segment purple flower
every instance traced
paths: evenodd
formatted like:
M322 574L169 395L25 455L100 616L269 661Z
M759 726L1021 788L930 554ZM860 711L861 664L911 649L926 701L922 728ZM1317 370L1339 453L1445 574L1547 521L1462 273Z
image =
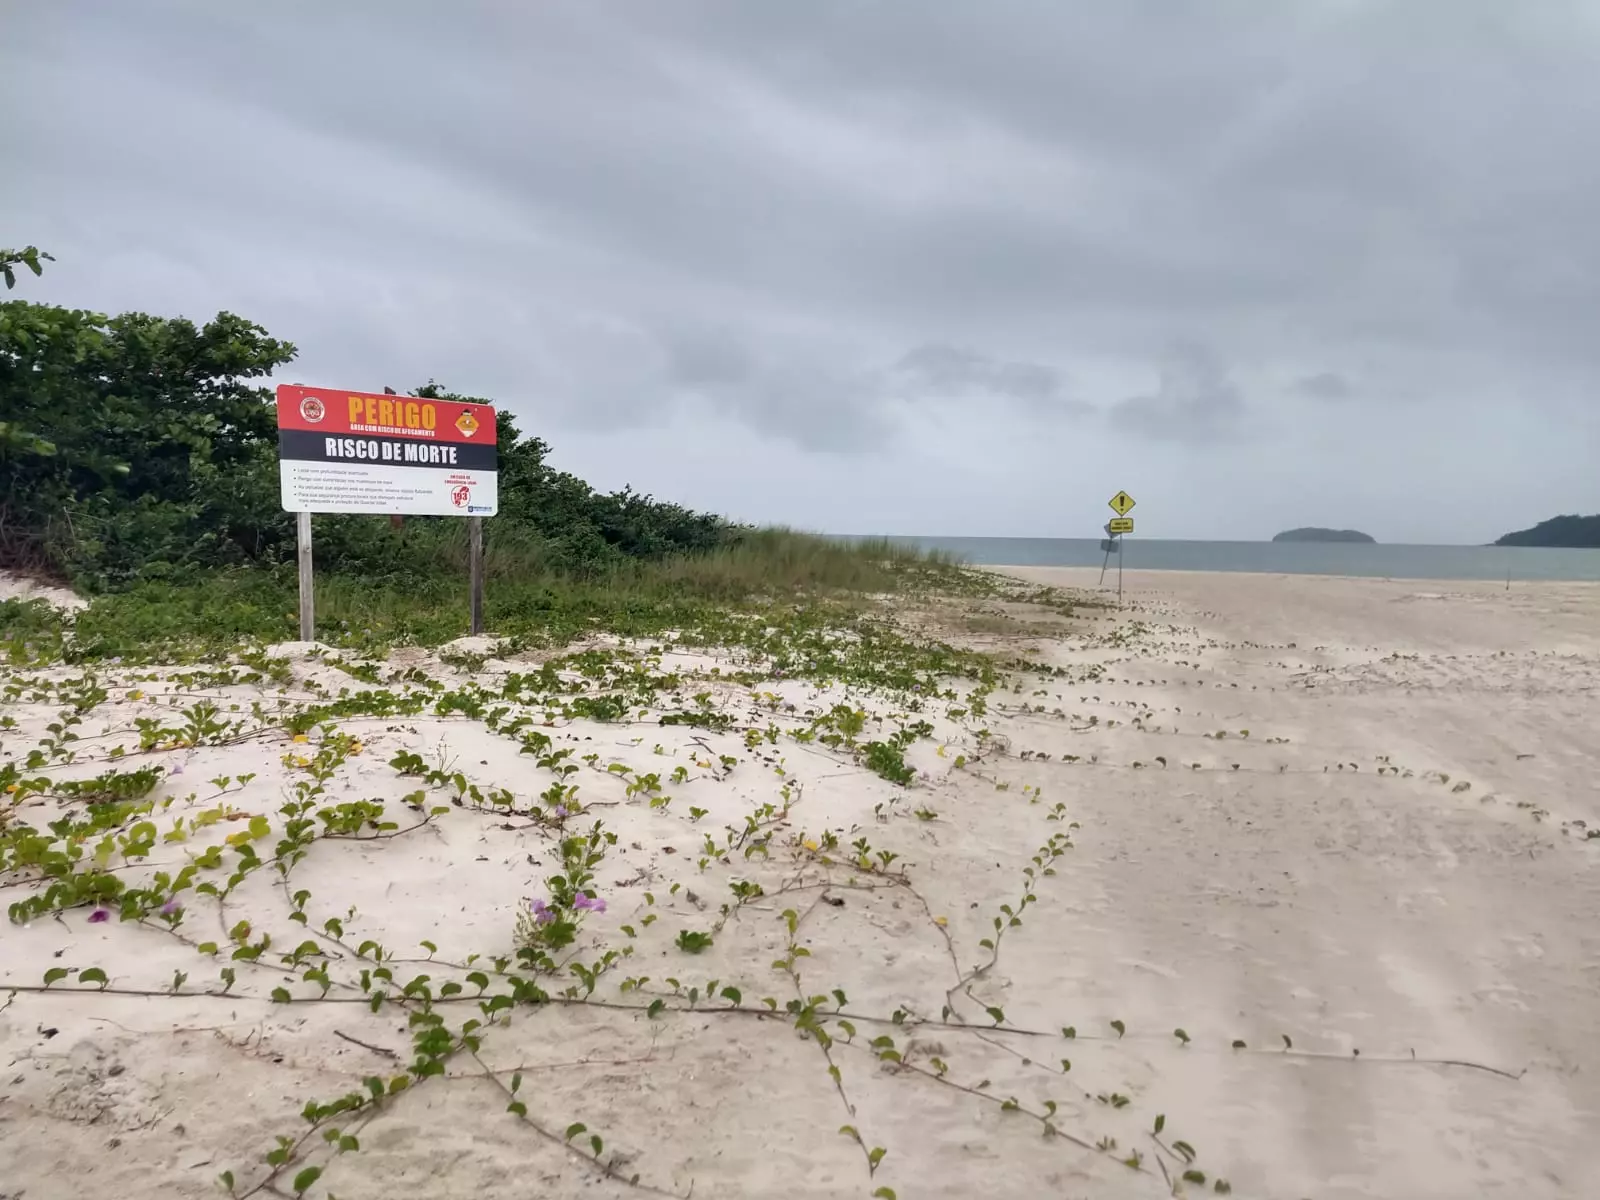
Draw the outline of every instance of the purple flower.
M160 915L169 917L181 914L182 910L182 905L173 897L160 907L159 912Z
M579 893L574 901L574 907L598 913L604 913L606 909L606 903L603 899L593 898L584 893Z
M551 909L546 904L542 899L536 899L531 902L530 908L535 918L537 924L544 925L555 921L557 914Z
M102 923L108 921L110 917L110 911L104 907L97 907L91 913L88 918L89 923Z
M564 806L558 806L552 810L553 816L558 819L565 819L571 815L570 810Z

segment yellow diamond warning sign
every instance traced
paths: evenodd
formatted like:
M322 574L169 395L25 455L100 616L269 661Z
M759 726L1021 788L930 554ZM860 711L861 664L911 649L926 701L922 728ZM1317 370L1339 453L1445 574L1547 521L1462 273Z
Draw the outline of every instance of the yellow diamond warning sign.
M470 410L465 410L458 417L455 423L456 428L464 436L471 439L480 427L479 423Z
M1135 501L1126 491L1120 491L1107 502L1110 508L1120 517L1124 517L1135 505Z

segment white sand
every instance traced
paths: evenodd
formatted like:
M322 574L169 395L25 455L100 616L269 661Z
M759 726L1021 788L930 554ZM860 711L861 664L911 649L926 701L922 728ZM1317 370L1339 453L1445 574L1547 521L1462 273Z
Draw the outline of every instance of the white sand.
M553 1140L516 1119L471 1056L342 1125L362 1150L333 1159L317 1133L277 1192L308 1162L327 1167L308 1197L638 1196L560 1141L573 1121L600 1135L614 1173L664 1193L702 1197L982 1197L1202 1195L1224 1176L1238 1197L1592 1197L1600 1146L1600 847L1585 833L1600 826L1600 586L1439 584L1129 572L1129 608L1075 618L989 602L965 622L969 639L1012 655L1028 645L1070 677L1022 677L980 718L884 697L849 697L886 718L864 740L924 718L937 732L907 754L923 776L905 790L790 732L846 696L787 680L744 686L725 679L740 658L670 653L654 669L683 671L683 707L699 692L743 726L784 731L747 749L742 731L559 719L541 731L576 751L578 799L620 839L597 871L607 913L586 919L579 949L634 947L584 1002L519 1008L485 1036L480 1057L506 1083L519 1068L528 1114ZM321 943L336 982L373 967L350 953L369 937L391 949L397 984L425 972L434 991L464 971L423 961L510 954L514 913L555 868L551 839L530 821L455 808L427 826L388 840L319 841L281 889L267 867L245 878L225 906L188 892L179 937L223 944L216 963L160 927L89 921L83 907L0 932L0 1196L128 1198L216 1195L213 1180L231 1168L243 1195L262 1180L275 1135L302 1136L301 1108L400 1073L413 1054L404 1010L336 985L327 1004L281 957L337 916L345 944ZM332 778L323 806L379 797L402 826L414 821L398 798L422 785L386 765L402 749L529 800L555 777L476 719L423 714L337 721L365 744ZM215 806L270 818L269 856L304 746L272 731L237 744L132 754L115 765L183 766L155 794L175 798L156 825ZM80 760L137 743L135 716L173 718L161 696L276 707L276 687L131 679L81 725ZM665 981L736 988L746 1010L795 999L795 984L771 964L785 954L785 908L797 913L801 995L844 990L857 1037L828 1017L832 1062L787 1019L686 1007ZM700 857L788 783L793 800L764 857ZM905 880L824 862L798 843L829 830L895 853ZM981 974L1001 904L1018 905L1035 851L1065 832L1074 840ZM0 707L20 722L0 756L26 756L63 704L26 690ZM131 880L174 870L243 820L227 820L117 869ZM371 686L301 653L285 698L297 703ZM243 919L273 944L218 997L230 928ZM109 991L68 980L5 1000L5 984L37 985L50 967L105 969ZM466 669L414 651L391 662L459 689ZM608 763L660 774L672 805L653 809ZM36 826L84 806L30 798L17 816ZM768 894L722 917L736 881L758 881ZM673 945L680 930L716 931L712 948L693 956ZM1177 1140L1192 1145L1206 1184L1182 1183ZM534 663L491 661L474 678L488 687ZM844 1124L887 1152L873 1177ZM1028 570L1024 578L1082 586L1098 573ZM289 892L309 890L307 928L289 922ZM886 1035L911 1067L880 1059L867 1043ZM107 768L102 760L49 771L80 779ZM208 778L251 773L217 800ZM452 1030L477 1009L441 1003ZM124 994L166 988L187 972L180 997ZM653 1020L638 1009L661 995L670 1010ZM1081 1148L1113 1137L1116 1157ZM0 888L9 904L39 889Z
M0 601L15 599L25 601L41 600L52 607L64 612L74 612L86 607L87 602L68 589L39 583L32 579L9 572L0 571Z

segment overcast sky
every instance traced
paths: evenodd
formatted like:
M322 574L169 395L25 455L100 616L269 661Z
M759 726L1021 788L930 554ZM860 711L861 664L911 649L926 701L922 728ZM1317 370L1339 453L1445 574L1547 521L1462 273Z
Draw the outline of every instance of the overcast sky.
M1297 524L1357 526L1385 541L1481 542L1562 511L1600 512L1600 4L1576 0L1209 0L852 0L271 0L0 0L0 244L39 244L59 260L12 294L111 312L130 308L202 319L227 308L300 347L285 380L369 390L439 382L509 407L579 475L747 519L839 532L1093 537L1117 488L1135 494L1140 536L1257 538Z

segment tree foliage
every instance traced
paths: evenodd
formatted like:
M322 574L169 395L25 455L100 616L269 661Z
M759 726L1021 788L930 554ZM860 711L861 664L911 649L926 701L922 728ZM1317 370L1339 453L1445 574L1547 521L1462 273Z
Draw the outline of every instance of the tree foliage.
M294 358L295 346L226 311L204 325L135 313L114 316L18 301L0 302L0 566L50 574L96 590L238 564L276 566L294 556L293 520L280 510L274 401L261 381ZM740 533L722 519L624 490L606 495L546 462L551 447L539 437L524 437L504 410L499 415L501 512L490 524L490 566L596 574L628 562L714 548ZM397 531L383 517L319 517L315 536L319 569L394 580L463 566L466 552L463 522L448 518L411 518ZM415 396L469 401L430 381Z
M114 316L39 304L6 301L0 307L0 550L7 565L42 568L101 586L126 580L157 565L240 562L259 550L260 514L252 510L270 465L275 419L262 388L249 383L293 359L294 347L240 317L224 312L205 325L132 313Z
M4 279L8 290L15 287L16 280L15 267L20 266L27 266L36 277L42 274L42 261L53 261L53 256L30 245L19 250L8 248L0 248L0 274Z

